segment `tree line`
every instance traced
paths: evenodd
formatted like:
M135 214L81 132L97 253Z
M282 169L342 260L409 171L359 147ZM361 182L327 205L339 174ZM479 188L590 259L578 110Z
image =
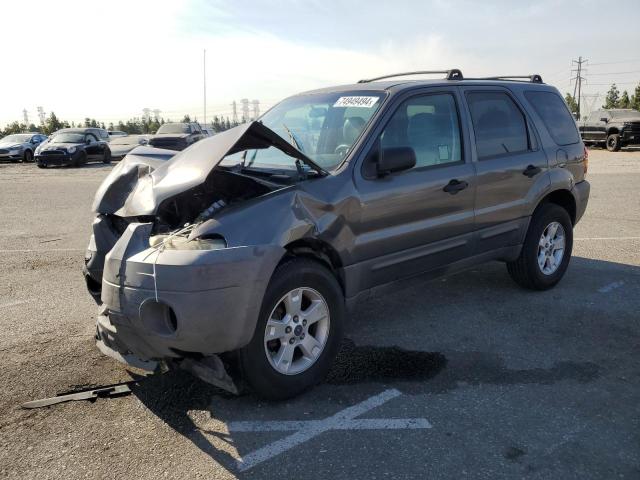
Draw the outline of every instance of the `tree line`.
M636 87L631 97L626 89L621 93L614 82L605 97L605 102L602 106L603 109L634 109L640 111L640 82ZM571 112L576 113L578 109L577 99L569 93L566 93L565 100Z
M65 128L78 128L89 127L123 131L129 134L148 134L155 133L163 124L173 122L169 119L153 117L146 118L134 117L125 121L111 122L107 124L88 117L82 122L77 123L59 119L54 112L51 112L42 124L38 125L32 123L28 125L22 122L15 121L5 126L5 129L0 128L0 137L15 133L34 132L50 135L56 131ZM212 121L207 123L205 127L210 128L217 133L231 128L236 126L240 123L231 121L228 117L214 116ZM185 115L179 122L192 122L189 115Z

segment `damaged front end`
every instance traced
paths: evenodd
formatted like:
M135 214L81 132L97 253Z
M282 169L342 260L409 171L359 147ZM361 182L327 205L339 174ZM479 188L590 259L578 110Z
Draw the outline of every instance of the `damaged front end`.
M214 228L201 229L205 222L214 225L219 215L251 201L291 187L293 182L250 176L234 169L218 168L219 163L229 155L251 149L276 148L305 164L305 175L321 176L326 173L294 147L261 123L251 122L198 142L169 160L154 158L154 149L135 150L116 166L97 191L93 206L96 216L86 257L84 273L89 292L99 304L96 339L99 350L118 360L146 370L153 370L158 362L205 359L190 369L203 379L197 370L208 362L219 368L221 363L206 357L240 348L250 341L271 273L284 254L284 249L276 243L247 242L242 244L232 243ZM219 385L224 387L225 380L222 374ZM213 377L220 377L218 368Z

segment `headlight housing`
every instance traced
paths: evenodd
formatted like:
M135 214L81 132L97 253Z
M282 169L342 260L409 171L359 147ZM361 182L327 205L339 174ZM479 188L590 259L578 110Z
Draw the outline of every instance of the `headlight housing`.
M226 248L227 246L225 239L219 236L208 238L198 238L190 240L184 236L158 235L150 236L149 243L150 247L159 247L162 245L164 249L171 250L217 250Z
M76 147L74 146L70 146L72 147L68 147L67 150L68 153L71 154L75 153L76 149Z

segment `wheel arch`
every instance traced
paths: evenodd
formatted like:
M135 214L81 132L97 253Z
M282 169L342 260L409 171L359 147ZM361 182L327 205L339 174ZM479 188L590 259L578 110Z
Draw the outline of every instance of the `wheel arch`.
M322 264L331 271L338 281L344 293L345 291L345 281L342 268L343 264L341 257L335 249L327 242L314 238L309 238L305 237L291 242L284 247L286 251L279 264L281 264L292 258L297 257L310 258L315 260Z
M607 129L607 136L613 134L618 134L620 133L618 127L609 127L611 128Z
M537 209L543 205L549 203L555 204L565 209L568 212L573 226L576 223L577 207L576 199L571 191L566 189L558 189L549 193L541 199L536 208Z

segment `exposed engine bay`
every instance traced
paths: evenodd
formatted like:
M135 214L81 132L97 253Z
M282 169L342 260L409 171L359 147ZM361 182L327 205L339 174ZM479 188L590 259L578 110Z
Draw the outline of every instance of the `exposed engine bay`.
M241 173L237 173L223 169L216 169L209 175L204 183L164 201L158 208L154 229L154 233L159 234L166 233L193 223L199 223L210 219L222 209L234 204L258 197L283 187L275 183L257 179Z

